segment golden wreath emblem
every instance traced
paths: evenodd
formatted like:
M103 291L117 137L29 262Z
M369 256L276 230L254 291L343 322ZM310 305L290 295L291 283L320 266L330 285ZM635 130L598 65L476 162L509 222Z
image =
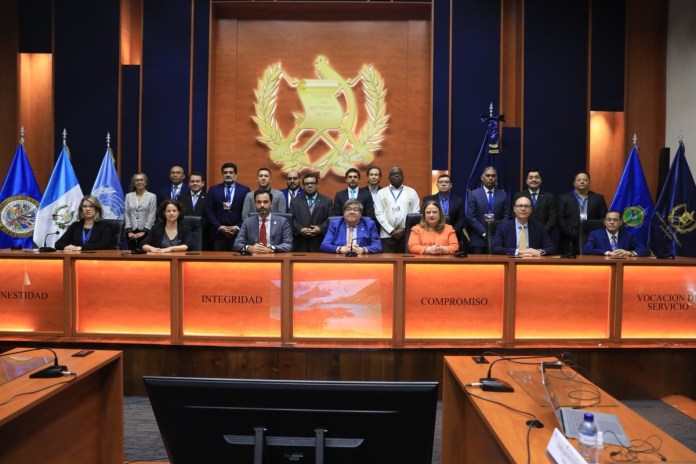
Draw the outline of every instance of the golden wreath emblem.
M380 149L390 115L386 114L386 92L383 79L373 65L363 64L356 78L344 79L330 66L326 57L320 55L315 59L314 66L318 79L299 79L288 76L278 62L267 67L259 80L255 95L255 114L252 118L261 133L257 140L268 147L271 160L280 165L283 171L308 169L319 173L322 178L330 171L343 177L349 168L362 164L369 164L374 158L374 153ZM293 113L295 126L286 136L282 133L275 116L281 77L296 90L305 113ZM356 134L358 119L358 104L353 88L361 83L364 94L367 119L361 130ZM329 149L321 154L313 153L311 162L309 152L321 139ZM301 144L297 138L305 131L313 132L309 138L303 138Z

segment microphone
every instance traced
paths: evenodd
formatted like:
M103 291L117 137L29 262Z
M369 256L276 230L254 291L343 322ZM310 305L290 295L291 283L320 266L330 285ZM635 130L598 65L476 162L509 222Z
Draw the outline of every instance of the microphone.
M50 232L46 234L44 241L44 246L39 248L39 252L56 252L56 249L52 247L47 247L47 240L50 235L56 235L60 234L60 231L56 231L54 232Z
M573 242L574 236L572 236L571 235L569 252L561 256L561 258L570 259L576 259L576 255L574 252L574 244Z
M480 386L483 391L504 392L514 392L514 388L507 382L503 380L491 377L492 369L495 364L501 361L508 361L532 359L546 358L548 355L543 356L536 356L504 357L491 362L486 377L479 380L479 383L473 383L472 386ZM568 352L564 352L557 356L559 361L544 364L546 368L561 368L564 360L571 357Z
M350 243L350 250L343 255L346 257L357 257L358 255L358 253L353 249L353 245L356 240L358 240L358 238L356 237L352 239Z
M58 357L56 352L49 348L32 348L21 351L15 351L7 353L4 353L0 356L10 356L31 351L46 350L50 351L54 357L54 361L52 365L33 373L28 377L33 378L51 378L60 377L64 375L76 375L68 371L66 366L58 364Z

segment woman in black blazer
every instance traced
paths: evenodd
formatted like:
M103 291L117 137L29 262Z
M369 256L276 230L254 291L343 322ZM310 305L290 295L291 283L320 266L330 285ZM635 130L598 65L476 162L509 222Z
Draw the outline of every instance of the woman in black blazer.
M98 250L113 249L114 233L110 224L103 222L101 216L103 212L102 206L98 199L92 195L87 195L81 200L79 212L79 220L71 224L66 231L56 243L56 249L67 251Z
M183 218L183 205L177 200L169 198L163 201L158 208L158 214L162 220L156 223L145 237L142 247L142 251L159 253L160 252L177 252L186 251L194 246L194 240L193 233L187 225L182 222Z

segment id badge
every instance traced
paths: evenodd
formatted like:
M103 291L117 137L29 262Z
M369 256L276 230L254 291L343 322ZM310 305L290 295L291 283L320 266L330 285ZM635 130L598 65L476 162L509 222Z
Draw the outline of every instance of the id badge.
M231 202L223 202L223 207L224 211L229 211L231 208Z

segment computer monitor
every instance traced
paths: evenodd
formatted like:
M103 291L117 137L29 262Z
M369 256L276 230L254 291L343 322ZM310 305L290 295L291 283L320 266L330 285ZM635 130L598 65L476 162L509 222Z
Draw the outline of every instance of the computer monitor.
M431 464L437 399L437 382L360 382L255 380L145 376L144 381L171 464L239 464L317 463L336 464L382 464L386 463L415 464Z

